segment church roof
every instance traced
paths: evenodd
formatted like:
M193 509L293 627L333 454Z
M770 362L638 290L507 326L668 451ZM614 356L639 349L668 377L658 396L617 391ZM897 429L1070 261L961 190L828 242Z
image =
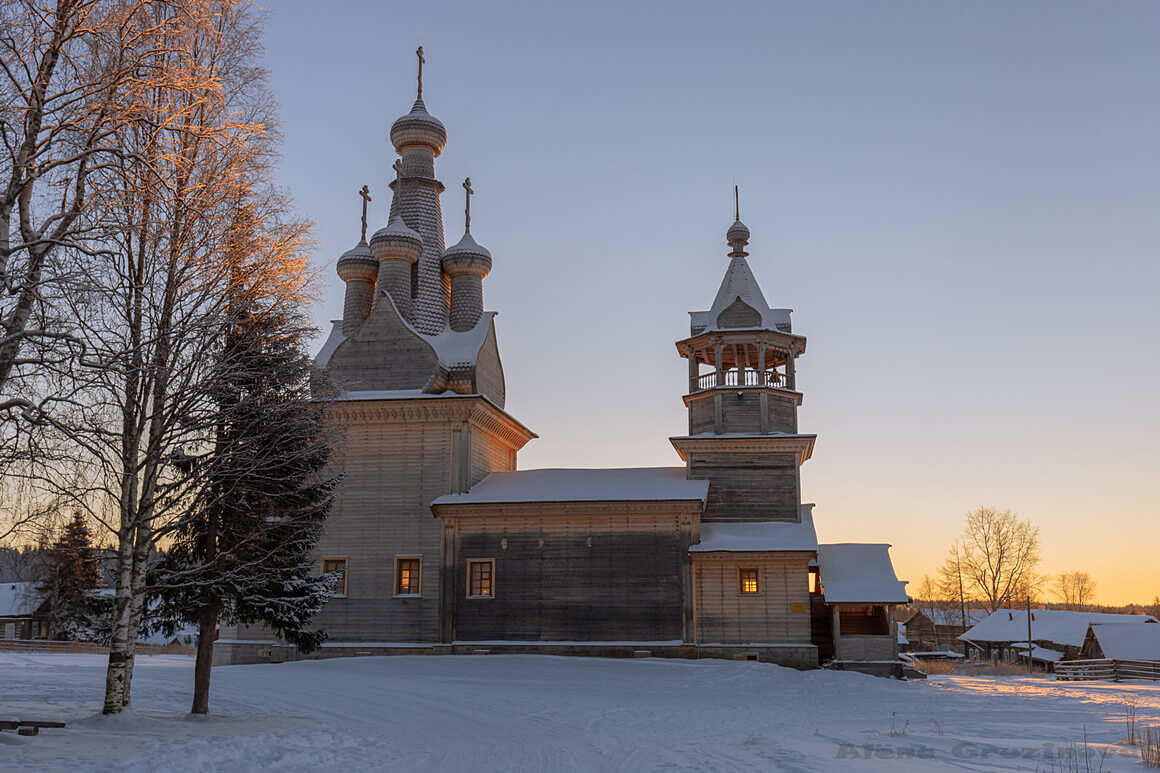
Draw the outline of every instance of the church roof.
M440 362L448 367L475 365L496 312L484 312L475 326L469 330L458 332L452 330L448 327L438 334L430 335L418 332L406 320L402 321L417 336L432 346ZM326 341L315 358L315 364L320 367L326 367L335 351L346 339L341 330L342 320L332 321L332 329Z
M710 483L702 480L687 480L685 467L667 468L559 469L540 469L491 473L467 493L445 495L436 499L431 505L494 504L540 502L651 501L705 501Z
M827 603L907 603L909 599L905 590L906 583L897 579L890 557L888 544L837 543L820 545L818 558L819 574L824 596Z
M730 255L730 261L711 308L707 311L690 311L692 333L696 335L709 330L747 328L790 331L790 309L771 309L741 248L748 239L748 230L738 219L729 230L728 237L735 250ZM746 324L728 323L722 318L725 311L739 302L753 311L741 316Z
M700 542L690 548L690 552L781 552L798 551L817 552L818 543L812 515L812 504L802 504L801 509L801 522L702 523L700 530Z

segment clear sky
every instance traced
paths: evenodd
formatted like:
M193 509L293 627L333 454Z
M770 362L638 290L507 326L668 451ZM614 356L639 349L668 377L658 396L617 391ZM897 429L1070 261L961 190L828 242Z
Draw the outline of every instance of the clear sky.
M890 541L898 575L915 583L937 567L968 510L983 504L1012 509L1040 526L1045 572L1091 571L1102 603L1149 600L1160 591L1160 141L1160 5L1148 2L894 3L362 2L268 0L267 58L286 133L280 180L316 225L325 290L315 315L321 327L341 315L342 291L333 262L358 240L361 185L372 188L371 231L386 222L393 155L387 128L414 101L416 41L425 46L425 104L448 127L448 146L438 160L448 244L462 235L462 178L473 178L472 233L495 255L484 304L495 311L508 388L507 410L541 435L520 454L520 467L679 465L667 437L685 433L686 366L672 343L688 334L687 311L708 308L727 265L724 234L732 219L731 181L740 184L742 218L752 230L749 260L771 305L794 308L794 329L810 340L798 367L801 430L820 436L801 477L823 541Z

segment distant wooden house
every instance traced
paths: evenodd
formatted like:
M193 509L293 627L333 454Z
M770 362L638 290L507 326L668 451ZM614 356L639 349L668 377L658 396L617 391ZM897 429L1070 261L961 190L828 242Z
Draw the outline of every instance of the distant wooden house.
M984 610L957 607L953 608L936 607L923 609L912 607L904 611L901 622L905 627L909 651L922 652L952 650L964 653L968 645L958 638L970 627L984 619L988 613Z
M1080 653L1080 659L1104 659L1160 662L1160 624L1150 624L1098 623L1089 625Z
M1126 615L1060 610L1030 610L1030 631L1027 610L1000 609L967 630L960 638L975 647L988 659L1016 662L1026 658L1030 641L1032 660L1046 666L1057 661L1079 658L1090 626L1097 624L1137 625L1158 622L1151 615Z
M43 639L47 637L48 617L47 602L43 593L37 590L37 582L7 582L0 585L0 639L13 640Z

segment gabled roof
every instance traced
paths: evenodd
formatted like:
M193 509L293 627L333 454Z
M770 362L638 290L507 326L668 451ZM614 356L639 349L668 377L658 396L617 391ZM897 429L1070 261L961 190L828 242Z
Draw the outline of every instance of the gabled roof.
M908 621L919 615L926 617L933 624L939 626L962 626L964 614L962 609L956 606L947 608L917 609ZM990 614L985 610L970 608L965 608L965 618L968 626L978 623Z
M443 495L433 501L432 506L545 502L646 501L699 501L703 504L707 497L709 482L702 480L687 480L685 467L666 468L545 469L499 472L493 472L465 493Z
M432 347L440 363L449 368L474 365L485 341L496 312L483 312L477 324L469 330L457 332L446 326L443 331L433 335L421 333L400 316L400 321L409 331ZM326 367L335 351L347 338L341 331L342 320L332 321L332 328L330 334L315 358L315 364L321 368ZM378 295L379 302L392 302L389 298L389 294L383 292Z
M1127 660L1145 660L1160 661L1160 624L1149 624L1145 625L1117 623L1098 623L1090 625L1090 632L1096 639L1105 658Z
M0 617L22 617L32 615L44 599L44 593L36 590L37 582L5 582L0 584Z
M905 582L898 580L891 562L888 544L835 543L819 545L819 577L826 603L905 603L910 600L905 591Z
M746 258L738 256L732 258L710 310L690 312L692 330L695 335L708 330L721 329L718 322L720 315L729 307L739 300L756 311L760 315L761 323L752 328L789 331L791 310L770 308Z
M1130 624L1157 623L1156 618L1148 615L1127 615L1060 610L1032 610L1031 611L1031 641L1048 641L1059 645L1081 647L1089 625L1096 623L1115 623ZM966 631L958 639L975 642L1026 642L1028 638L1028 627L1027 612L1023 610L1000 609Z
M690 547L690 553L725 552L779 552L802 551L814 553L819 549L812 514L812 504L802 504L801 509L801 522L779 522L720 523L702 524L700 530L700 542Z

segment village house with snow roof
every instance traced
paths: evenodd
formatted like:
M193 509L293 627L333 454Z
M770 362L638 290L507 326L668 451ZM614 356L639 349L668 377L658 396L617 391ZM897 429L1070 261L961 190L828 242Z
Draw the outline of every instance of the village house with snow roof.
M959 637L982 657L990 660L1025 661L1030 646L1032 660L1047 669L1058 661L1080 659L1090 628L1109 624L1117 627L1146 625L1160 629L1157 619L1150 615L1133 615L1064 610L1038 609L1027 610L999 609L971 627Z
M366 239L365 187L362 239L336 263L345 287L343 314L316 358L344 390L331 411L347 435L333 462L345 475L319 547L318 571L344 573L332 599L315 621L330 637L317 656L398 653L539 652L625 656L738 657L810 669L831 661L891 672L898 657L892 606L909 601L884 544L817 544L812 504L803 504L799 469L812 455L816 435L799 432L797 410L803 399L794 368L807 339L792 329L790 309L769 306L747 261L748 229L735 211L724 278L708 310L691 312L689 335L676 342L677 353L688 361L687 430L670 439L682 465L669 468L517 470L517 453L536 435L508 411L494 313L484 309L483 285L494 258L471 234L469 179L464 236L446 248L436 159L447 144L447 129L425 108L420 48L419 93L412 107L389 130L397 159L388 222ZM224 628L214 650L219 663L292 658L297 654L253 628Z

